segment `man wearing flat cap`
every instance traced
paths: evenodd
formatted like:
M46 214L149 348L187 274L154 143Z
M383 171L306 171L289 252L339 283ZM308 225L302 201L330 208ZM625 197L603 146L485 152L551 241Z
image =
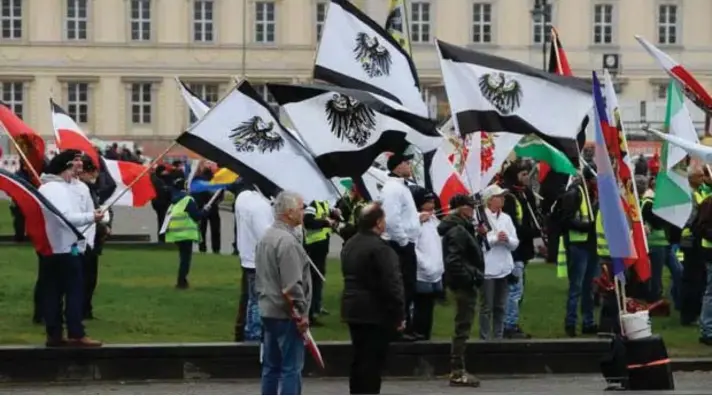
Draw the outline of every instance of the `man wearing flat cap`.
M381 191L381 196L380 200L386 217L386 228L382 236L397 253L403 280L405 303L406 330L403 336L403 340L414 340L412 333L412 326L411 307L415 293L417 266L417 261L415 249L415 243L419 236L421 220L412 195L407 185L407 179L412 178L411 162L412 156L401 153L394 153L387 159L387 168L390 173ZM426 218L430 215L425 213L422 217Z
M78 241L72 232L63 227L58 227L47 231L57 234L70 234L60 240L73 241L63 246L53 246L54 253L41 258L43 269L41 282L44 317L47 339L46 345L50 347L70 346L87 347L101 346L101 343L87 337L82 323L83 287L82 275L83 265L83 252L85 248L85 241ZM53 157L41 178L42 184L39 189L40 193L61 212L68 221L81 230L104 219L104 214L99 210L94 210L92 205L88 210L83 207L84 203L77 196L78 187L72 186L76 182L76 177L82 170L81 152L76 150L66 150ZM62 305L64 308L64 321L67 327L67 338L63 337ZM47 227L54 227L49 222Z

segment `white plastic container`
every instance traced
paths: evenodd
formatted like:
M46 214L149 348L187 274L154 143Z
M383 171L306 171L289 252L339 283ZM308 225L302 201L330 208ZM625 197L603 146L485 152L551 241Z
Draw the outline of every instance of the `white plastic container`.
M633 340L646 338L652 336L652 328L649 311L645 310L643 311L639 311L635 313L621 314L621 320L624 334L628 339Z

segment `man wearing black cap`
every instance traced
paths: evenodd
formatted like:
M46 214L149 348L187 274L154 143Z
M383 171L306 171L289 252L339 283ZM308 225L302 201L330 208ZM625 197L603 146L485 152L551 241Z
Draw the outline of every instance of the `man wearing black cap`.
M111 218L112 214L110 210L105 212L104 218L95 226L90 226L84 234L87 239L87 248L84 255L83 282L84 280L83 319L94 319L92 302L97 283L98 275L98 259L102 252L104 242L111 230ZM87 188L93 209L99 209L101 204L99 196L99 191L101 187L98 182L99 176L99 170L89 155L82 156L82 170L79 176L79 180L85 184ZM82 187L80 193L84 194Z
M417 261L415 249L415 243L419 236L421 219L406 180L412 177L411 162L412 156L401 153L395 153L387 159L387 167L390 173L381 191L381 199L386 218L386 229L382 236L398 254L404 289L405 305L406 330L403 336L404 340L414 340L412 333L412 326L411 307L415 293L417 266ZM430 216L427 213L423 215L423 220Z
M84 241L78 243L73 233L61 239L73 242L60 246L53 246L54 254L42 257L44 269L41 283L47 339L46 346L63 346L68 345L88 347L100 347L101 343L87 337L82 322L82 296L83 292L82 271L82 254ZM43 183L38 191L61 212L69 222L81 230L104 219L104 214L97 210L82 210L83 203L77 197L76 188L71 185L76 182L75 177L82 169L81 152L74 150L66 150L56 155L49 164L41 179ZM68 340L63 337L61 308L64 304L66 321ZM58 234L71 233L64 228L55 228L47 231Z

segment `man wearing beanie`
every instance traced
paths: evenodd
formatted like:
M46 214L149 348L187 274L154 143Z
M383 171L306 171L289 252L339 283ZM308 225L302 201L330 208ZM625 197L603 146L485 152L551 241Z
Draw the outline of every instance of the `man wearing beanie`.
M50 347L67 346L94 347L101 346L101 342L93 340L86 336L82 320L83 291L82 272L82 253L85 241L55 249L55 253L41 258L43 267L42 293L47 340L46 345ZM104 216L99 210L83 209L84 203L77 197L77 193L72 184L76 182L75 178L82 169L81 152L74 150L66 150L53 157L41 179L43 184L38 191L60 211L68 221L81 230L102 220ZM62 316L61 309L63 305L65 310L64 321L67 326L67 340L63 336ZM50 231L58 233L70 232L62 227Z
M406 180L412 176L410 161L413 156L396 153L387 158L387 167L390 173L381 191L381 200L386 219L386 228L382 236L396 252L398 256L403 280L405 303L406 330L403 336L403 340L410 341L416 340L413 335L411 309L415 293L417 268L417 261L415 247L415 243L419 236L421 219ZM425 219L431 215L427 214L421 215Z
M83 319L94 319L92 301L98 278L98 261L101 254L104 241L110 232L111 218L112 214L110 210L105 212L104 217L98 224L90 226L84 234L87 242L87 247L84 256L83 277L84 285L83 308ZM79 175L79 182L71 184L75 187L75 191L84 204L92 210L100 208L100 192L101 187L99 179L99 170L91 158L86 154L82 156L82 170Z

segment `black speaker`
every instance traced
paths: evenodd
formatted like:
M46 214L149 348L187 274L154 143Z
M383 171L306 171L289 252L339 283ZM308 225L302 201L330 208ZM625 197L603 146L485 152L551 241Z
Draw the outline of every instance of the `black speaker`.
M670 360L663 340L658 334L653 336L641 339L624 341L626 360L626 364L628 375L628 390L675 390L674 381Z

